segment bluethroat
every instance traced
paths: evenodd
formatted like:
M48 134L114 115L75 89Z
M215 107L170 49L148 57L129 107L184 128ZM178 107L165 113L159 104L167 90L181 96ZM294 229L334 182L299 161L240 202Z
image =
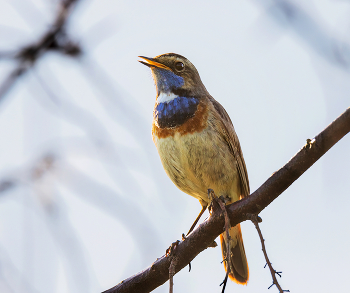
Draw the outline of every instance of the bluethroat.
M157 96L153 114L152 135L163 166L167 174L176 186L184 192L198 199L203 208L189 231L192 230L210 203L208 196L208 189L214 190L215 194L224 198L225 204L230 204L250 194L248 177L245 163L239 141L230 118L223 106L210 95L201 80L198 72L193 64L183 56L172 53L168 53L152 58L140 56L143 64L151 68L156 87ZM226 271L228 261L232 264L229 274L230 279L241 284L247 284L249 273L240 225L230 228L230 259L224 261ZM224 260L226 257L226 234L222 233L220 237Z

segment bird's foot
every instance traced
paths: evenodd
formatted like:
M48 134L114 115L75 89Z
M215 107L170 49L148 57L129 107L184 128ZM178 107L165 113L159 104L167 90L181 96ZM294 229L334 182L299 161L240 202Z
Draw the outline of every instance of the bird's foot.
M171 244L171 245L166 251L165 255L168 257L173 255L175 250L177 246L180 242L179 240L176 241Z
M224 202L221 198L223 197L220 197L218 198L215 193L212 189L208 189L208 197L210 204L208 208L210 215L217 213L220 213L221 209L221 206L219 202Z
M211 214L213 213L215 209L214 206L217 205L216 202L217 198L213 190L212 189L208 189L208 198L210 203L208 209L209 213Z

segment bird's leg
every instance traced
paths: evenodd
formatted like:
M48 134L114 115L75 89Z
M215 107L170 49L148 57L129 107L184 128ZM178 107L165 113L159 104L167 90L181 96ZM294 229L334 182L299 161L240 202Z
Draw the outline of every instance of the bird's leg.
M201 212L199 214L195 220L191 227L186 235L187 236L191 233L201 217L205 211L207 207L207 205L203 205L202 208Z

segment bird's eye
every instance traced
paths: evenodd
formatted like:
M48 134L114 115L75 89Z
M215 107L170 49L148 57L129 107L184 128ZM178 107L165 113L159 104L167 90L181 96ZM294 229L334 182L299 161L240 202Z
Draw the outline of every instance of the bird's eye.
M175 69L178 71L182 71L184 68L185 67L183 63L181 62L176 62L175 65Z

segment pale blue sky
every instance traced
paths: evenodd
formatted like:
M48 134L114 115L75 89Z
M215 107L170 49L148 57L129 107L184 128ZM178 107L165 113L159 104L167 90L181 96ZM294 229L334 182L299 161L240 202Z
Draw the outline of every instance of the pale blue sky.
M143 1L81 0L72 16L69 32L80 42L85 54L77 60L50 53L22 78L0 104L0 181L8 178L17 180L20 186L0 196L0 292L99 292L146 268L189 228L201 208L198 201L177 189L164 172L151 137L152 112L155 100L155 88L149 69L137 62L139 55L153 57L162 53L175 52L187 57L197 68L208 91L225 107L233 122L243 150L252 191L256 190L270 175L282 166L306 143L349 107L350 77L350 3L346 1L255 1ZM274 202L261 213L263 231L269 256L276 270L283 271L281 285L292 292L338 292L348 288L350 236L348 214L350 206L350 136L346 136ZM0 5L0 52L9 51L33 41L44 32L55 12L55 1L33 0L1 0ZM207 249L192 262L192 271L185 269L174 277L175 292L221 292L220 284L225 276L219 247ZM252 223L242 223L243 237L250 270L250 280L247 286L229 283L225 292L277 292L276 288L266 289L272 284L269 271L263 268L265 264L258 236ZM51 172L34 182L29 174L40 158L47 153L54 154L57 160ZM15 64L1 59L0 84ZM167 283L153 292L168 292Z

